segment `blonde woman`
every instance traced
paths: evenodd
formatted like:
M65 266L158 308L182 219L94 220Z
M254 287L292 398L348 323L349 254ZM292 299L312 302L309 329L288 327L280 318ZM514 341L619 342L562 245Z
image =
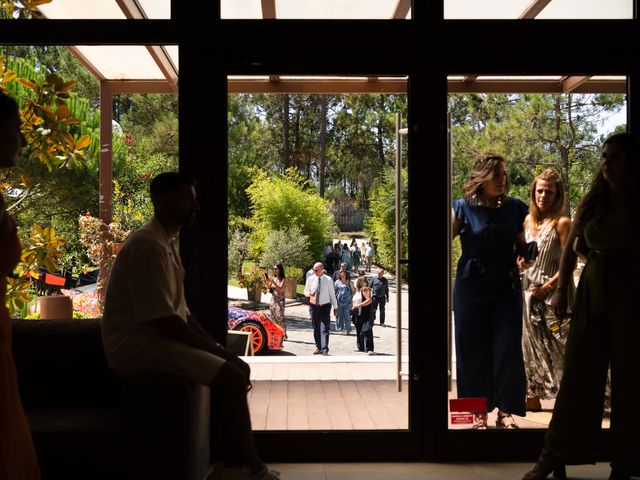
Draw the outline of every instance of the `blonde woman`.
M560 258L568 237L571 224L570 218L564 215L565 201L564 188L559 174L553 168L548 168L535 178L530 189L530 212L524 221L526 241L534 241L538 244L539 255L534 262L525 263L522 258L518 258L518 264L523 273L523 291L524 295L523 316L523 351L527 381L527 411L541 411L540 399L551 399L556 397L560 382L564 357L564 346L568 329L568 321L556 318L550 305L559 275ZM573 303L573 282L569 286L569 304Z

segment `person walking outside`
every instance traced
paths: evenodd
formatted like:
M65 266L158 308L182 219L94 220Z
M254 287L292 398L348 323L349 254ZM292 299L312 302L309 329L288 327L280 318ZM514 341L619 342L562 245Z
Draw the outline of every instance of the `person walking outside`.
M369 272L371 271L371 266L373 265L374 255L375 253L374 248L371 241L367 241L369 242L366 242L365 250L366 262L366 271Z
M334 283L338 308L337 307L336 322L336 332L344 332L346 335L350 335L351 331L351 318L350 311L352 307L352 301L353 295L356 291L350 279L350 274L345 270L341 270L339 273L339 277Z
M378 268L377 277L374 277L369 283L372 295L371 314L371 322L375 323L376 311L379 306L380 312L380 325L385 328L385 305L389 300L389 294L388 279L384 277L385 271L383 268Z
M365 352L369 355L374 355L373 330L373 324L370 311L371 301L371 290L365 277L360 277L356 283L356 293L353 298L352 322L355 324L357 337L356 339L357 345L354 351L359 352Z
M328 355L329 350L330 318L331 308L333 305L334 315L337 313L337 303L333 281L328 275L324 274L324 267L321 262L317 262L313 266L314 275L308 278L304 290L304 295L309 298L313 331L316 349L313 353L316 354Z

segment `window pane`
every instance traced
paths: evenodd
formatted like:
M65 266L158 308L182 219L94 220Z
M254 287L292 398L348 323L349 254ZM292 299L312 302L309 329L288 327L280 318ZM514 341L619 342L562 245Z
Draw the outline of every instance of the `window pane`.
M556 225L564 206L572 217L598 169L602 139L626 128L626 77L590 76L481 77L474 75L451 75L449 79L449 162L451 174L451 198L455 214L451 264L454 303L449 323L451 337L450 429L472 429L475 412L489 412L488 428L496 428L497 406L512 414L519 428L548 428L561 377L569 322L556 320L547 302L533 299L532 287L548 283L558 271L561 247ZM537 217L527 217L524 226L527 242L536 241L540 249L539 260L519 273L513 253L515 234L522 225L524 214L509 214L520 202L537 209ZM496 171L487 161L474 163L480 152L491 152L504 158L504 167L509 181L506 199L500 183L492 197L483 183L470 183L472 165L478 175L484 167L490 176ZM545 210L544 202L530 204L530 194L535 178L548 168L554 168L563 188L554 192L559 208ZM607 393L602 424L608 428L611 411ZM579 262L573 276L577 285L583 265ZM527 398L531 399L525 417L519 416ZM547 182L557 189L559 184L549 176ZM479 405L484 401L491 402L484 411ZM510 304L510 298L525 299Z

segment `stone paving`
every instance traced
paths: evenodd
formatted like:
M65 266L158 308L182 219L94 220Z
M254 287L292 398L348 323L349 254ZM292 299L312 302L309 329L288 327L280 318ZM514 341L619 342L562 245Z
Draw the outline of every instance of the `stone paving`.
M296 300L288 300L285 309L288 339L284 344L284 350L279 352L272 352L267 355L276 357L312 355L315 348L308 304L304 296ZM375 356L396 356L396 334L397 330L396 311L396 290L395 277L387 273L385 275L389 281L390 299L385 308L386 314L385 327L380 327L378 317L374 326L374 336ZM366 356L362 353L353 351L356 345L355 326L350 335L344 335L334 331L335 327L335 318L332 312L331 317L331 333L329 343L330 356L347 356L359 358ZM408 355L408 287L405 283L402 288L402 356ZM243 308L255 308L255 304L247 301L246 289L228 286L228 292L229 304ZM258 306L258 310L269 314L270 294L263 294L261 302ZM373 267L371 272L365 273L368 279L377 275L377 268ZM358 276L352 273L352 279Z

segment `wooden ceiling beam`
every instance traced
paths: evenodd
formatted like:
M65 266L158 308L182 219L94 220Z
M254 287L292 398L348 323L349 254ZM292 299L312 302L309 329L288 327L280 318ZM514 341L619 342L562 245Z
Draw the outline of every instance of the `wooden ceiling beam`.
M275 0L261 0L262 16L263 19L276 19L276 11Z
M588 81L592 77L588 76L569 76L562 79L560 83L563 91L563 93L571 93L575 90L581 85Z
M540 13L552 0L534 0L525 10L520 16L519 19L535 19Z
M520 81L506 80L494 80L467 82L460 80L448 80L448 93L502 93L506 94L513 93L566 93L563 88L563 84L557 81L527 80ZM571 93L626 93L626 80L588 80L588 79L573 86Z
M411 0L398 0L391 19L398 19L405 20L411 7Z
M407 93L407 79L395 79L371 81L365 80L291 80L281 79L277 82L272 82L268 80L248 80L230 79L228 83L228 93L273 93L277 94L296 93L335 94L346 93L393 93L400 94Z

